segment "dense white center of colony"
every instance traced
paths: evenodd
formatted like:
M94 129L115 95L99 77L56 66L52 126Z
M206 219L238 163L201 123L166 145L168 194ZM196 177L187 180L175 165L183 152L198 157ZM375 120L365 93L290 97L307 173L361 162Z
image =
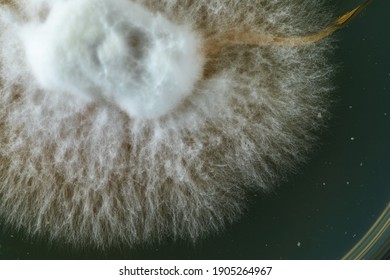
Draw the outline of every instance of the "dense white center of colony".
M154 14L137 4L127 0L70 0L68 1L56 1L50 9L47 19L43 22L28 23L21 32L28 62L35 78L43 89L61 93L65 97L70 93L79 98L88 98L113 103L126 112L131 118L154 118L164 115L174 108L187 96L192 92L202 73L203 60L200 53L201 42L199 37L186 26L177 26L158 14Z

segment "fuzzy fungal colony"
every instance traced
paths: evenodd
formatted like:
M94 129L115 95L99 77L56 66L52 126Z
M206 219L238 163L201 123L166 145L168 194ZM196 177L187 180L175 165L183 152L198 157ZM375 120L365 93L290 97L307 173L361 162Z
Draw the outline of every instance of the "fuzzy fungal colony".
M117 244L135 245L141 243L159 241L166 237L195 240L207 233L220 229L240 216L250 193L262 190L266 191L279 182L305 158L318 130L326 119L332 67L327 60L332 40L322 39L334 31L326 28L335 20L323 1L301 0L288 1L210 0L14 0L1 2L0 12L0 215L3 223L28 233L77 246L106 247Z

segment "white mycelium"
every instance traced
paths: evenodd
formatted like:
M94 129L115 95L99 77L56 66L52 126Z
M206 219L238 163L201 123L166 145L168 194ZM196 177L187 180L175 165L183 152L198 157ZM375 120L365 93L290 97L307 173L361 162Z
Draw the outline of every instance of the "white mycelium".
M104 1L80 0L82 1L61 1L52 7L45 21L27 25L21 32L28 63L38 83L43 89L73 94L75 98L86 96L106 102L111 102L126 112L131 117L142 117L147 118L158 117L173 109L181 101L192 92L202 73L203 58L200 54L201 48L199 39L187 26L176 26L161 15L152 13L138 4L126 0Z
M255 190L267 190L284 178L306 155L327 113L330 68L325 57L329 46L329 40L303 47L273 46L231 46L209 57L202 50L205 38L225 31L250 29L259 33L278 36L299 36L318 31L332 19L320 1L305 0L281 1L160 0L14 0L0 6L0 215L6 223L36 235L77 245L109 246L116 243L138 244L167 237L197 239L205 233L220 229L240 215L248 195Z

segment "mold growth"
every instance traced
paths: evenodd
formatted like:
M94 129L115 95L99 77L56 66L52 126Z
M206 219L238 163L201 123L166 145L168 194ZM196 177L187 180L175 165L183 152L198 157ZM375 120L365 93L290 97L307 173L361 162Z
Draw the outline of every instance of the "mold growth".
M0 6L0 71L1 75L0 108L0 215L9 224L36 236L44 236L76 246L95 246L103 248L116 244L135 244L160 241L164 238L182 238L194 241L208 233L219 230L239 217L244 209L248 194L257 191L267 191L282 180L305 159L327 117L333 67L326 58L332 49L332 40L322 37L304 44L237 44L238 35L226 39L226 34L257 34L270 38L295 38L321 33L335 19L322 1L213 1L43 0L15 0ZM232 33L232 27L240 32Z

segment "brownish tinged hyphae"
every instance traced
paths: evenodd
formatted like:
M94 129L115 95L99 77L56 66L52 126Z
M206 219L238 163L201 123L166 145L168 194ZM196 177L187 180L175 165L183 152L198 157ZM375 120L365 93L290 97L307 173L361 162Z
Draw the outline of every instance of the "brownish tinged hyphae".
M310 35L291 37L285 37L275 36L267 34L263 34L249 30L242 30L236 29L212 36L206 39L204 49L205 54L208 56L216 54L224 48L234 46L244 45L251 46L286 46L297 47L315 43L329 36L346 25L351 19L367 7L373 0L367 0L365 3L346 13L340 17L332 24L319 32Z

